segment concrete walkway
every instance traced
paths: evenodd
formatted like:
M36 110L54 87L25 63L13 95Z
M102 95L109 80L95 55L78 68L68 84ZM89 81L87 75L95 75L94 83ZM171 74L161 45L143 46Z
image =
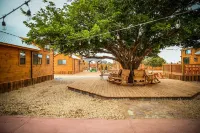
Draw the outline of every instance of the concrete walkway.
M90 119L77 119L45 118L39 118L23 117L1 116L0 119L0 133L199 133L200 131L200 120L184 120L162 119L152 119L132 120L112 120Z

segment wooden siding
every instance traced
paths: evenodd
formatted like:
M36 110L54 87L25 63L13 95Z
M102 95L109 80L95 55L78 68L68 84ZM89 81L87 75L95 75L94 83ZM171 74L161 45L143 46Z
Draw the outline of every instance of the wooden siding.
M33 53L38 53L42 54L42 64L40 65L34 65L33 63L33 78L40 77L47 75L53 75L53 63L54 57L53 52L46 51L44 50L40 50L39 52L35 52ZM47 61L46 56L49 55L50 57L50 64L47 64Z
M31 61L31 51L27 50L24 50L26 54L26 64L24 65L20 65L19 62L19 51L22 50L17 48L0 45L0 83L13 81L25 79L29 79L31 75L31 65L30 67Z
M71 57L63 55L64 54L57 54L59 55L55 55L54 58L54 73L57 74L72 74L73 72L73 59ZM66 60L66 64L60 65L58 65L58 60Z
M57 74L73 74L78 73L83 71L83 60L74 59L67 55L61 54L57 54L59 55L55 55L54 58L54 73ZM66 64L60 65L58 65L58 60L66 60ZM80 60L80 64L79 62Z
M183 63L183 58L188 57L189 57L190 61L190 64L200 64L200 55L196 55L194 54L198 51L200 51L200 48L196 49L192 48L194 49L190 48L189 48L187 49L185 49L181 50L181 60ZM187 54L186 55L185 50L189 50L188 49L191 49L191 54ZM195 63L194 58L198 58L198 61L196 62Z
M74 59L74 73L79 73L80 71L80 62L79 64L80 60L78 60Z
M5 45L0 45L0 92L5 92L2 90L10 90L22 87L31 84L38 83L41 81L50 80L48 79L53 79L53 52L45 51L42 50L38 51L31 51L28 49L7 46ZM40 65L33 65L31 68L31 53L34 52L43 54L42 59L42 64ZM20 53L18 53L22 50L25 51L26 56L26 62L24 65L20 65L20 59L19 57ZM50 55L50 64L46 64L46 55Z

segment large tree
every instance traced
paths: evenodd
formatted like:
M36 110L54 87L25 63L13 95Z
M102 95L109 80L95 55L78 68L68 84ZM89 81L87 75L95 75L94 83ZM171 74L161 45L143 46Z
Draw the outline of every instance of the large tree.
M47 2L46 8L39 11L34 15L32 22L25 22L25 25L30 28L28 35L29 39L26 41L34 41L42 46L49 44L55 49L62 53L68 54L77 53L86 57L95 57L97 53L107 53L113 56L107 56L97 57L98 58L107 58L115 60L121 63L122 67L126 69L136 69L144 58L145 56L156 55L160 49L170 46L185 44L185 42L193 40L193 38L200 36L200 15L199 10L192 11L184 14L164 19L160 19L171 15L188 11L194 4L198 8L199 0L75 0L69 5L64 5L63 8L56 8L53 2ZM177 20L180 20L180 28L175 27ZM152 21L157 19L161 20L143 24L141 23ZM195 45L200 42L194 41ZM130 28L124 29L126 27Z

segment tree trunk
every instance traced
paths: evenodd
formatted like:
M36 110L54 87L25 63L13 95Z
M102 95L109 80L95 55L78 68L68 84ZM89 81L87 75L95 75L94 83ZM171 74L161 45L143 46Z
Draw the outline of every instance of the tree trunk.
M128 79L128 83L133 83L133 79L134 81L133 77L134 73L134 69L138 69L139 65L140 65L141 61L136 62L134 61L132 62L126 62L128 63L124 62L120 62L122 66L123 69L129 69L130 71L130 73Z

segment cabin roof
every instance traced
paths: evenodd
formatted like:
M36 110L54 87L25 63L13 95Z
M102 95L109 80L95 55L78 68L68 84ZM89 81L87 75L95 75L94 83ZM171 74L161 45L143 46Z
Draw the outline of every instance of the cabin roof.
M75 55L70 56L74 59L76 59L80 60L80 58Z
M31 44L28 44L24 42L21 41L23 40L19 37L8 33L3 31L0 31L0 44L6 45L9 46L18 47L30 49L36 50L40 50L41 49L36 46Z
M196 52L195 55L200 55L200 50Z

